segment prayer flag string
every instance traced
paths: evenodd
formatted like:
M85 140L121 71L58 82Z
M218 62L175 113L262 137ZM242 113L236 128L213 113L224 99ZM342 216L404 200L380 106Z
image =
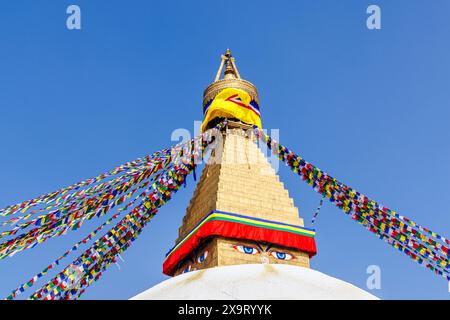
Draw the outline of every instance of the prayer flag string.
M400 215L352 188L340 182L279 143L267 135L260 129L255 127L253 133L264 143L295 173L297 174L317 192L326 197L339 208L359 223L395 248L409 256L410 258L450 281L450 265L448 257L450 243L449 239L414 222L404 216Z
M0 244L0 259L13 255L26 249L32 248L50 238L66 234L68 230L77 230L84 222L96 217L101 217L114 208L116 212L102 224L29 280L17 287L7 299L13 299L33 285L49 271L59 265L61 260L84 244L92 240L100 231L132 206L139 200L139 204L102 237L95 241L93 245L59 274L29 298L36 299L78 299L88 286L100 278L101 274L112 263L116 263L116 258L130 246L148 222L156 213L159 207L165 204L186 180L187 175L193 171L199 160L203 159L203 152L213 141L216 134L226 125L226 121L188 141L118 167L95 178L89 179L46 195L0 210L0 216L7 216L25 212L32 207L37 207L25 216L14 217L0 224L0 228L12 225L14 228L0 232L0 238L14 236ZM31 219L32 214L47 212ZM139 191L132 201L132 196ZM24 233L18 234L21 229Z
M100 278L103 273L111 264L116 262L116 256L125 251L138 236L147 222L156 214L158 208L167 202L185 181L186 177L196 167L196 162L201 156L203 151L211 141L211 131L205 133L198 139L188 146L183 148L183 156L176 160L177 165L163 174L153 186L158 191L151 193L128 215L112 229L59 274L31 296L30 299L42 299L46 300L63 299L78 299L85 291L85 287L89 286ZM73 270L77 270L79 274L77 278L73 275ZM217 133L222 124L213 129Z
M316 210L313 215L311 222L312 225L314 225L317 218L320 212L323 205L324 199L324 198L323 196L320 200L318 207L317 206Z

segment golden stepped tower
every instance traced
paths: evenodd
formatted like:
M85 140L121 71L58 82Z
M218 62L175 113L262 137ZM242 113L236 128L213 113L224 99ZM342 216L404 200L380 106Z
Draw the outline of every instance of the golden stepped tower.
M309 267L309 257L315 254L315 244L313 239L307 239L307 245L288 233L281 233L280 229L310 232L304 227L303 220L299 216L299 212L288 192L256 142L256 137L251 133L252 126L238 119L228 117L228 124L222 132L201 175L182 222L176 244L182 244L191 241L188 249L184 248L184 255L169 268L165 266L165 274L176 275L189 271L220 266L255 263L277 263ZM252 101L259 102L256 86L241 78L229 49L222 58L215 81L207 87L204 93L204 105L211 101L224 89L231 88L243 91L251 97ZM211 214L221 216L223 223L214 221L215 225L205 233L202 222L211 218ZM225 119L218 116L207 123L208 128ZM269 242L278 235L281 241ZM219 77L225 67L223 79ZM247 107L237 102L239 108ZM291 237L292 241L282 240ZM231 227L234 231L226 230ZM242 222L247 225L238 225ZM199 225L201 231L197 232ZM271 228L266 230L267 225Z

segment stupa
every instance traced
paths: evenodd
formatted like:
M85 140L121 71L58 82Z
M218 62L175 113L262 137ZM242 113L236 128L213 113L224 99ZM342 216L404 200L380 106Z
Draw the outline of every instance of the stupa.
M315 231L306 227L293 200L264 154L258 146L251 130L254 126L261 127L258 91L255 85L241 78L232 53L228 49L221 57L221 63L214 81L204 91L203 107L204 119L202 126L203 131L223 121L228 121L209 157L185 214L174 246L168 253L163 265L163 273L173 277L134 297L133 299L376 299L376 297L350 284L310 269L310 259L316 254Z

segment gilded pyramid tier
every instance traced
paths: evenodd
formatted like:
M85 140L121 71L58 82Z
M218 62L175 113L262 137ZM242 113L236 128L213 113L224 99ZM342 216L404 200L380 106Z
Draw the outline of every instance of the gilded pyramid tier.
M292 199L272 167L253 139L248 137L245 130L241 128L232 128L228 126L224 135L222 148L216 148L216 152L211 156L203 171L193 196L184 216L182 225L179 230L179 237L177 241L181 240L185 235L209 213L215 210L242 214L257 218L266 219L296 225L303 226L303 219L301 219Z
M257 144L250 126L236 122L230 121L219 138L202 173L184 217L175 246L170 250L163 265L164 274L175 275L195 270L228 265L260 263L278 263L309 267L309 260L316 252L314 237L314 230L305 228L298 211L283 184Z

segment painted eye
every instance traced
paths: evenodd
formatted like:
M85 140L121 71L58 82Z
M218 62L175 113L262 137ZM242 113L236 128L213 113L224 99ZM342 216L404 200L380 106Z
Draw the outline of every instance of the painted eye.
M208 255L208 252L206 251L202 253L197 259L198 263L200 263L204 262Z
M233 247L240 252L247 254L255 254L259 253L259 250L255 248L247 246L239 245Z
M274 257L279 260L290 260L294 257L291 254L283 252L276 251L272 251L271 254Z
M183 271L183 273L186 273L191 271L191 265L187 266Z

